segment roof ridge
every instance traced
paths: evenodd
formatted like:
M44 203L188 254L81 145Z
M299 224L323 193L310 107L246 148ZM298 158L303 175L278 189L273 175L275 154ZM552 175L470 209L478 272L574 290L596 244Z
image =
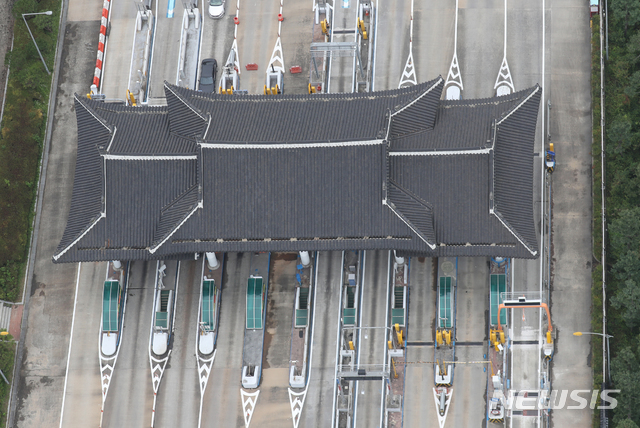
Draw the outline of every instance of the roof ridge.
M422 205L426 208L430 210L433 210L433 206L428 202L423 199L419 196L405 188L394 180L395 179L389 178L389 182L394 186L411 198Z
M260 94L244 94L232 97L215 93L206 93L180 87L166 83L182 92L189 92L189 98L195 97L195 98L209 102L249 101L268 102L302 101L304 102L309 101L320 102L337 99L343 100L354 99L378 98L393 97L421 91L420 87L424 86L426 90L436 84L443 77L439 76L435 79L412 86L381 91L367 92L339 93L295 94L282 94L276 97Z
M491 212L510 233L533 255L537 255L538 251L535 249L530 247L525 240L515 228L505 219L501 213L494 208Z
M498 126L503 122L509 118L512 114L518 110L530 99L540 90L540 87L541 86L537 85L530 89L531 91L526 97L526 98L519 103L519 104L514 107L507 113L498 121L497 120L496 126Z
M74 98L78 104L82 106L93 118L105 128L106 128L109 133L113 135L114 131L110 126L110 124L95 111L88 103L86 98L81 97L75 92Z
M202 201L197 201L192 207L187 214L183 216L178 224L173 227L159 241L157 240L152 243L152 247L149 248L149 253L154 254L170 237L174 235L198 209L202 208Z
M211 118L210 114L205 114L199 109L194 106L182 92L181 88L171 84L164 80L164 87L169 113L169 125L170 131L183 136L204 138L211 124Z
M388 188L387 197L383 202L390 210L416 234L416 236L428 245L433 251L436 247L435 231L433 227L433 211L430 206L415 198L401 187L397 185L390 179ZM409 217L418 218L411 213L407 214L402 207L398 206L401 201L395 199L392 194L394 189L399 192L408 199L409 204L414 203L426 211L426 219L421 219L429 224L422 224L428 230L424 230Z
M165 91L169 91L172 94L187 107L194 113L204 121L207 122L207 118L202 114L202 112L194 106L189 101L176 91L173 89L178 87L169 83L165 79L164 84Z
M195 183L192 185L179 195L173 200L168 203L163 207L160 209L161 214L165 212L169 209L171 208L183 199L195 189L197 189L199 185L199 183Z
M394 139L401 136L433 130L435 125L444 85L444 81L440 75L421 91L417 91L415 95L404 103L404 105L396 106L392 111L387 113L386 122L387 138Z
M403 106L391 113L392 117L400 113L414 104L422 98L427 95L435 88L439 86L444 86L444 81L441 75L435 79L433 85L428 87L418 96L412 100L409 101ZM424 83L430 83L429 81Z
M533 213L520 213L516 215L515 212L521 209L514 198L516 193L533 197L533 190L527 185L524 189L522 183L513 177L516 172L511 162L513 151L533 153L535 136L535 118L538 114L541 87L537 85L520 93L519 102L513 107L495 124L494 149L490 174L492 182L493 194L489 210L500 222L524 247L533 256L538 255L538 244L535 229L528 230L527 226L522 224L522 216L533 218ZM527 167L533 173L533 163ZM527 119L527 123L522 122Z
M530 88L526 88L508 95L486 97L484 98L463 99L457 100L442 100L441 104L443 108L468 107L471 106L480 106L490 104L501 104L520 99L536 87L540 87L537 85Z

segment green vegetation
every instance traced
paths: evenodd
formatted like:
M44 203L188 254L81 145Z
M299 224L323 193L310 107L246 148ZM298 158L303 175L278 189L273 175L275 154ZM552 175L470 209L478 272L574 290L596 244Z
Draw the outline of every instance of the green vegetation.
M4 336L0 336L0 369L10 383L12 379L15 351L16 344L12 336L8 334ZM0 376L0 427L4 427L6 422L10 391L10 384L7 384Z
M602 242L601 221L601 192L600 188L601 178L601 132L600 119L601 113L600 86L601 79L600 72L600 60L599 17L595 15L592 21L591 57L592 116L593 120L592 145L593 167L592 171L593 205L593 226L592 230L593 254L600 260ZM597 332L602 330L602 267L601 263L595 265L592 274L592 309L591 332ZM600 390L602 385L602 342L600 336L591 336L591 348L593 375L593 390ZM593 428L597 428L601 425L599 412L594 412L592 424Z
M6 64L10 64L10 76L7 89L5 109L0 136L0 299L11 301L19 300L21 277L24 273L29 244L40 162L46 126L51 76L47 74L22 18L22 14L52 10L53 16L41 15L27 17L27 21L44 59L51 71L54 67L54 60L61 3L55 0L15 0L13 11L15 20L13 51L7 55Z
M637 427L640 423L640 0L609 0L609 60L605 63L606 167L607 191L606 195L608 236L607 241L607 332L615 337L611 342L611 368L613 388L622 390L617 396L618 405L613 414L613 426L617 428ZM600 255L600 197L599 192L600 154L599 101L600 93L598 28L594 25L592 82L594 107L593 153L594 157L594 254ZM596 268L593 275L593 331L601 331L601 273ZM594 383L597 388L601 382L602 340L594 340L593 351Z

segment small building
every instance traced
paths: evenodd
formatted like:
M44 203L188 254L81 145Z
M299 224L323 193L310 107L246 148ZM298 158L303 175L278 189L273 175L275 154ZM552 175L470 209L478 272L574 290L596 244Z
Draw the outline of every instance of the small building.
M599 8L599 0L590 0L590 17L592 17L600 13Z

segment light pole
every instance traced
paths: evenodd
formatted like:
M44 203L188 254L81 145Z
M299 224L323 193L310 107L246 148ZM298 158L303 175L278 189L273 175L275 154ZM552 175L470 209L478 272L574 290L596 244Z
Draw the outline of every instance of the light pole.
M605 42L606 48L606 58L608 61L609 57L609 51L608 46L609 48L608 41L608 2L609 1L605 0L605 14L606 40L606 44Z
M606 339L607 357L607 370L608 374L607 379L609 384L611 384L610 361L610 355L609 338L610 338L614 337L611 335L599 333L589 332L574 332L573 334L574 336L591 335L596 335L604 337Z
M46 70L49 75L51 74L44 60L40 51L33 35L27 23L25 16L38 15L44 14L45 15L52 15L53 11L45 11L47 12L29 13L23 13L22 15L23 19L31 37L34 44L35 45L41 60Z

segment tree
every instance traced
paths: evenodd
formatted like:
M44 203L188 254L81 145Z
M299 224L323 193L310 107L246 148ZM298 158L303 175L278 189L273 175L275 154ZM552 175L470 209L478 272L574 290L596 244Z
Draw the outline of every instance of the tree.
M611 251L610 249L611 254L616 260L628 252L634 252L637 256L640 249L640 207L633 208L621 211L617 218L612 221L608 227Z
M624 346L612 360L611 364L612 368L611 370L615 388L621 390L620 394L615 395L618 401L618 405L615 411L614 421L617 428L625 419L630 419L634 421L640 421L640 407L639 403L640 393L640 365L635 354L630 346Z
M638 137L637 133L632 132L632 124L628 117L626 116L614 121L606 128L607 140L607 148L609 152L617 155L633 149L638 146ZM625 92L629 97L634 98L640 93L640 72L635 72L630 80L629 86L625 87Z
M621 311L621 316L630 328L640 325L640 288L634 279L627 279L620 287L610 301L613 307Z
M616 428L640 428L634 421L628 418L627 418L616 424Z
M624 38L626 39L629 33L638 28L640 24L640 0L612 0L609 4L609 11L613 21L615 21L614 25L620 23L622 26Z

